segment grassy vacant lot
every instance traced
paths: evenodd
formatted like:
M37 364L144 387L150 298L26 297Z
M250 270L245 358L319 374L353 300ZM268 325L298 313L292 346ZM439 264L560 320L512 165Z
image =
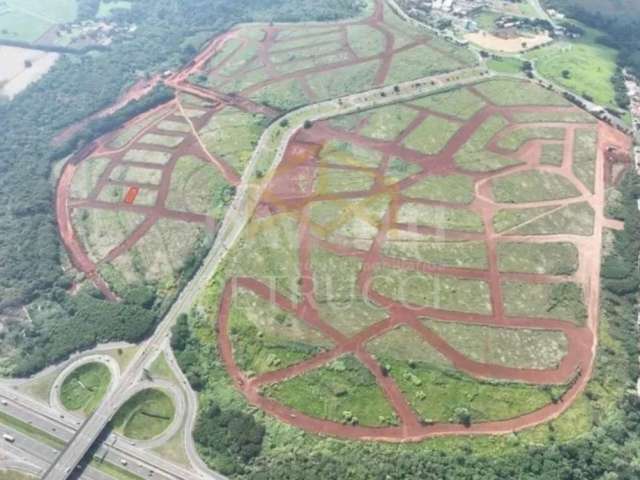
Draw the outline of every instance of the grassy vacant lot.
M595 171L595 165L597 153L597 131L593 129L580 129L576 131L574 146L573 171L578 179L592 192L594 191Z
M450 362L439 352L428 343L422 339L418 333L411 328L406 326L400 326L379 337L374 338L367 343L367 350L377 358L393 359L397 361L416 362L420 362L436 366L445 367L451 367Z
M371 111L367 118L367 122L361 132L364 135L372 138L389 141L393 140L417 117L417 112L402 105L396 104L375 109Z
M359 25L348 28L348 38L350 46L359 57L367 57L379 54L384 51L386 41L384 35L380 31L369 26Z
M498 73L511 74L517 74L522 73L523 69L523 61L517 58L509 57L494 57L488 60L487 64L490 69Z
M373 150L369 150L351 143L334 140L327 141L320 153L320 159L323 164L329 164L354 167L360 167L377 168L382 160L382 155L378 152Z
M414 305L432 307L440 309L472 313L489 314L491 310L488 285L484 281L462 279L441 275L433 275L382 267L376 270L372 284L372 289L399 302Z
M393 230L389 233L382 250L383 254L392 257L420 261L434 265L465 268L486 268L487 264L486 252L484 243L471 241L465 242L444 241L436 237L426 236L406 231Z
M340 97L345 95L362 91L369 89L373 84L376 73L380 65L380 61L373 60L368 62L314 75L310 80L310 86L315 91L319 98L323 99Z
M514 233L529 235L538 235L559 234L563 233L588 236L592 234L593 230L594 214L593 210L587 202L572 204L534 221L517 229Z
M540 201L564 199L578 196L580 193L576 188L568 179L563 176L551 173L543 172L536 170L530 170L496 178L491 182L492 186L493 197L497 202L504 203L523 203Z
M503 287L503 298L506 315L513 316L547 318L570 321L580 325L584 324L587 314L584 302L584 294L582 288L578 285L570 282L554 284L528 284L513 282L504 282Z
M30 42L35 41L55 25L70 22L76 18L77 12L76 0L4 0L0 5L0 38Z
M412 102L414 105L431 110L436 112L455 116L465 120L470 118L486 105L479 96L472 93L467 89L455 89L455 90L421 98Z
M112 249L127 239L144 219L143 215L129 212L92 209L74 209L72 215L72 221L79 239L86 249L88 254L93 261L98 261L105 257Z
M471 53L464 63L459 61L451 56L446 56L426 45L420 45L407 50L405 50L395 55L387 78L385 83L390 85L401 82L420 78L436 74L436 73L450 71L465 65L471 65L473 58Z
M229 260L230 271L236 276L254 277L279 290L283 294L297 298L299 290L298 281L300 275L299 270L298 247L298 223L296 218L290 215L283 214L259 220L255 220L246 227L233 256Z
M170 397L162 391L155 389L147 389L138 393L125 402L113 418L112 423L114 429L128 438L136 440L146 440L156 437L166 430L173 420L175 413L175 407Z
M72 198L87 198L88 196L93 190L98 180L110 161L108 158L94 157L95 158L90 158L80 163L74 176L71 186L71 194Z
M575 123L596 123L596 118L584 111L577 108L570 108L563 112L553 111L512 112L512 117L516 122L525 123L562 122Z
M168 208L183 211L210 215L215 218L222 218L225 208L232 198L232 191L224 178L217 168L209 162L193 156L184 156L179 159L172 174L170 189L166 204Z
M402 193L408 197L438 201L465 204L471 203L475 197L474 188L474 183L472 178L464 175L450 175L448 176L430 176L406 189Z
M187 264L193 261L197 250L210 240L204 233L203 227L197 224L166 219L160 219L148 232L130 251L114 260L110 265L106 277L110 284L117 284L126 289L126 284L135 283L157 282L158 288L171 290L175 288L177 279Z
M326 366L278 384L268 387L265 391L266 395L279 401L286 405L311 416L349 424L357 424L365 426L382 426L396 423L395 413L377 384L371 372L352 356L344 356Z
M421 171L423 169L418 165L407 162L397 157L392 157L389 161L386 173L385 174L385 181L389 183L398 182Z
M501 242L498 246L498 262L499 270L503 272L532 273L555 275L571 275L577 270L579 258L576 246L571 243L547 243L541 244L533 243Z
M540 161L541 164L544 165L561 166L563 162L564 158L564 146L561 144L545 144L543 146Z
M240 289L236 294L230 312L230 332L236 361L241 369L250 374L258 374L286 367L306 359L331 346L331 342L301 320L281 310L275 305L251 292Z
M158 185L160 183L162 176L162 172L156 169L143 167L118 165L112 172L110 178L111 180L137 183Z
M413 224L445 230L453 230L473 232L480 232L484 228L482 220L479 215L469 210L438 207L413 203L404 203L398 213L398 222L401 223Z
M123 158L124 161L131 162L148 163L152 164L165 165L169 160L171 156L169 153L163 152L153 151L141 149L129 149L126 153Z
M372 187L374 182L374 176L372 173L357 171L347 171L321 167L318 171L315 181L314 191L319 194L325 194L349 192L366 191Z
M426 155L434 155L440 152L447 144L460 126L438 117L430 116L421 123L404 141L404 145L409 148L420 152Z
M539 127L537 128L522 128L515 130L504 136L499 140L498 145L499 147L515 151L521 147L522 145L531 140L562 140L566 134L563 129L548 127Z
M175 147L180 144L183 140L183 136L173 136L148 133L139 140L141 143L162 146L171 148Z
M29 475L13 470L0 470L0 480L35 480L36 477Z
M471 360L514 368L533 369L552 369L557 367L562 359L567 353L568 343L566 337L562 332L556 331L490 327L479 325L438 321L425 319L423 323L429 328L445 339L451 346Z
M228 163L241 175L253 152L261 135L265 128L265 117L257 114L251 114L232 107L228 107L214 115L208 124L199 132L208 151L214 156Z
M380 358L389 367L391 375L420 417L427 421L464 423L465 417L472 423L512 418L537 409L549 403L551 399L549 394L541 387L522 384L483 381L474 379L462 373L441 368L419 361L407 362L395 361L389 358Z
M498 79L481 83L475 86L477 90L487 97L494 103L501 106L518 105L540 105L563 106L569 106L569 103L561 96L556 93L545 89L534 83L524 80Z
M507 121L504 117L495 115L489 118L479 127L469 140L458 152L454 158L457 165L463 169L472 172L487 172L517 164L517 160L512 159L487 151L485 148L492 138L508 125Z
M60 396L63 406L70 411L76 411L81 410L86 414L92 413L97 407L101 401L107 390L111 381L111 375L108 367L103 364L95 362L83 365L79 367L66 377L61 387Z
M557 42L532 51L527 54L528 58L535 62L535 67L542 76L580 95L586 95L592 97L596 103L616 108L615 99L615 92L611 79L615 72L617 54L615 50L598 43L596 39L600 36L600 32L581 26L587 33L582 38L572 41ZM568 76L563 75L563 71L568 71Z
M292 110L309 102L304 92L300 83L297 79L292 79L276 82L264 87L251 95L250 98L255 101L261 103L277 108L285 110Z

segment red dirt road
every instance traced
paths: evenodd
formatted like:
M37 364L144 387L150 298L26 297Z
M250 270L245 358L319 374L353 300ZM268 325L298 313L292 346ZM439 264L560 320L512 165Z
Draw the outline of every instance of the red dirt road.
M563 413L584 389L591 375L597 342L602 234L604 228L620 228L620 223L604 218L605 154L611 145L623 152L630 147L629 139L605 124L591 125L565 123L545 124L566 130L564 161L559 167L540 164L542 145L558 141L531 140L514 153L497 148L499 138L522 126L512 124L493 138L486 149L520 161L517 165L487 173L465 172L454 162L454 156L487 118L502 113L508 120L517 111L559 111L564 108L535 106L503 107L489 104L468 121L455 120L461 127L438 155L424 155L399 144L421 122L414 122L392 142L371 140L357 132L344 132L321 123L295 137L279 172L265 193L260 213L290 211L300 220L300 241L301 301L297 304L253 278L234 278L226 285L218 315L219 351L235 384L252 404L288 423L312 432L353 439L371 439L395 442L415 441L434 436L457 434L505 434L547 422ZM405 325L449 360L456 369L478 379L495 379L541 385L569 385L561 400L515 418L473 424L469 427L449 423L423 424L391 376L384 376L378 363L366 350L366 343L400 325ZM350 426L306 415L261 394L261 387L286 380L322 366L346 353L354 354L371 372L400 419L400 425L391 427ZM299 364L250 378L237 366L229 333L229 311L234 293L239 288L251 291L297 317L332 341L333 348ZM419 321L422 316L442 321L521 329L558 331L565 335L568 343L567 352L555 369L516 368L473 361ZM358 279L358 289L362 295L388 311L388 317L350 337L343 335L323 320L317 312L309 254L311 244L320 246L340 255L362 258L363 266ZM416 272L484 280L488 285L491 301L491 314L466 313L410 304L386 297L372 288L374 271L381 265ZM469 209L481 217L485 226L484 232L461 232L397 223L399 206L409 201L401 191L429 176L464 172L475 180L476 197L469 206L421 200L417 203ZM334 139L350 142L384 154L383 166L373 170L378 178L368 191L320 195L311 191L287 188L283 179L297 179L302 174L312 177L321 144ZM378 226L378 233L368 250L362 250L316 237L308 213L310 203L317 201L365 198L383 193L393 198L386 215ZM577 282L584 289L587 318L583 326L551 318L512 317L504 311L502 284L504 280L531 283ZM483 241L488 259L488 267L484 269L440 267L417 261L389 258L381 251L390 229L407 230L454 239ZM589 236L566 234L523 236L510 231L499 233L493 230L493 218L498 210L549 206L553 209L540 217L577 202L587 202L595 211L593 234ZM527 273L503 273L498 270L497 244L507 242L572 242L579 250L579 268L573 275L555 276ZM491 179L531 169L562 175L580 192L576 198L515 204L500 204L493 199L490 185ZM576 128L597 128L599 141L593 192L577 178L573 170L573 135ZM388 159L395 156L420 166L422 171L394 184L384 181L384 172ZM372 170L340 165L341 170ZM423 118L436 113L421 109Z

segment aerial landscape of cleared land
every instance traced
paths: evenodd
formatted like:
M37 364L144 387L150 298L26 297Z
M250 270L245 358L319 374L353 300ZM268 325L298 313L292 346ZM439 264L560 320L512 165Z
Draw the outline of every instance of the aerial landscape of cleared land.
M51 164L43 178L51 196L38 197L39 184L14 190L4 220L15 244L22 220L54 214L38 245L59 240L33 286L27 280L31 272L12 259L0 264L19 281L0 280L0 411L0 479L159 479L442 478L636 479L640 402L636 304L640 278L640 180L633 165L632 114L621 106L619 46L602 41L590 2L581 10L568 0L532 1L480 0L467 20L462 14L475 0L460 1L450 15L445 3L416 0L298 0L275 1L245 0L231 7L215 0L158 1L50 0L39 2L0 1L0 41L55 51L51 72L0 104L0 116L67 69L85 68L123 41L126 46L112 62L131 80L70 122L34 112L52 130L43 147ZM126 66L125 54L154 44L158 50L154 72ZM59 108L73 109L70 90L56 95ZM3 188L20 177L9 162ZM88 82L96 82L107 71L96 68ZM139 28L148 38L132 48ZM26 158L29 179L40 175ZM32 259L25 237L20 255ZM436 19L424 22L425 3ZM169 27L182 17L191 27ZM14 112L6 131L20 123ZM556 28L577 7L576 17Z

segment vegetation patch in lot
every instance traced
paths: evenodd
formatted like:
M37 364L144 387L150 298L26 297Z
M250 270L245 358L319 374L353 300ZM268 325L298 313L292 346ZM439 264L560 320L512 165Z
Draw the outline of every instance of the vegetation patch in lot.
M446 176L429 176L408 188L402 192L408 197L436 201L466 204L471 203L475 197L474 186L474 182L471 177L463 175L450 175Z
M310 416L347 424L369 426L383 426L397 423L395 413L370 371L351 355L337 359L328 365L275 385L269 386L265 391L265 395Z
M111 374L108 367L101 363L94 362L82 365L70 373L63 381L60 392L60 398L63 405L68 411L77 411L82 410L83 413L90 414L97 408L108 389L111 379Z
M74 209L72 215L72 220L76 233L91 259L95 262L99 262L114 248L128 238L144 219L143 215L130 212L101 209Z
M392 157L389 161L386 173L385 174L385 181L392 183L400 181L422 171L420 166L410 162L405 161L397 157Z
M427 342L421 338L418 332L407 326L401 325L386 333L369 341L366 346L367 350L379 359L388 358L398 361L415 362L419 362L444 368L453 368L448 359L434 348Z
M445 56L426 45L419 45L396 54L394 56L389 74L386 80L386 84L393 84L416 79L460 68L460 62L451 56Z
M596 123L597 121L595 117L588 113L580 109L572 107L563 112L555 111L548 111L540 110L525 112L513 112L512 115L513 120L519 123L541 123L548 122L555 123L559 122L576 123Z
M571 275L577 271L579 258L578 251L575 245L567 242L537 243L501 242L498 245L498 269L503 272L532 273L552 275Z
M363 25L356 25L348 28L348 38L350 46L359 57L364 58L375 55L381 54L384 50L386 43L386 39L382 32L369 26Z
M308 99L300 83L297 79L289 79L270 84L250 95L250 98L255 101L276 108L286 110L291 110L308 103Z
M113 418L112 423L114 430L130 439L139 440L147 440L158 436L168 428L175 416L175 407L171 398L165 392L155 389L146 389L136 394L124 403Z
M502 286L505 311L507 315L517 317L554 318L553 319L570 321L582 326L586 320L587 312L584 300L584 292L580 286L572 282L544 284L531 284L515 282L504 282Z
M180 158L177 162L172 174L169 194L166 203L167 207L175 210L208 215L217 219L222 218L235 193L235 189L228 184L216 167L209 162L194 156L189 155Z
M484 242L468 241L445 241L444 239L401 230L390 230L382 250L383 254L391 257L424 262L429 264L448 267L485 269L487 265L486 247Z
M519 105L564 106L570 106L570 103L561 96L530 81L524 80L500 79L496 79L485 82L476 85L475 88L494 103L500 106Z
M181 221L166 219L160 219L151 228L128 252L115 259L112 264L118 274L122 276L126 284L139 283L157 283L161 291L173 291L176 287L176 282L180 275L191 263L196 262L197 252L208 245L211 240L205 233L201 225Z
M123 161L128 162L135 162L155 164L161 165L165 165L169 160L171 155L166 152L153 151L141 149L128 149L123 158Z
M401 223L423 226L446 230L455 230L473 232L482 232L484 227L481 217L477 214L469 210L439 207L414 203L404 203L401 207L398 213L398 222Z
M528 141L535 140L560 140L564 139L565 133L564 129L549 127L539 127L535 128L519 128L500 138L497 145L502 148L515 151Z
M581 194L572 183L562 175L534 170L529 170L497 178L491 181L492 190L494 199L500 203L523 203L572 198Z
M213 156L221 159L233 167L240 176L242 174L257 144L260 137L266 126L266 119L262 115L248 113L232 107L228 107L214 115L207 125L199 132L207 149Z
M524 62L518 58L510 57L493 57L487 61L487 66L492 70L499 73L510 74L521 74L523 71Z
M414 105L441 113L455 116L465 120L469 119L486 105L482 99L467 89L457 89L447 92L428 96L412 101Z
M165 146L163 147L173 148L180 144L183 140L183 136L174 136L155 134L150 133L143 136L139 141L141 143L154 145Z
M345 166L356 167L360 167L377 168L382 160L382 156L379 152L361 147L352 143L335 140L327 141L320 153L320 159L322 163Z
M368 191L373 185L375 176L371 173L358 171L348 171L329 168L321 167L318 168L315 182L314 191L319 194L327 194L362 191Z
M574 154L572 169L577 178L592 192L594 191L595 173L595 165L597 153L597 131L593 129L579 129L575 131Z
M316 305L321 319L346 336L353 336L368 327L383 320L388 317L388 313L362 297L356 293L349 299L333 298L329 301L316 300Z
M88 197L95 187L98 180L110 162L110 159L102 157L96 157L87 159L80 163L76 171L72 181L70 193L72 198L78 198L83 199Z
M506 157L486 150L486 146L495 135L508 125L507 121L503 116L495 115L485 121L472 136L469 140L455 155L454 159L458 167L469 172L487 172L518 164L518 160Z
M331 346L331 342L309 326L305 322L282 310L278 306L247 290L241 289L235 292L234 299L229 314L230 335L233 347L235 360L240 368L249 375L258 374L280 369L300 362Z
M368 137L381 140L392 141L416 118L417 112L400 104L394 104L372 110L368 116L366 124L360 133Z
M253 277L276 289L281 293L294 298L298 296L299 289L298 280L300 276L299 269L299 252L298 223L295 217L285 214L282 214L252 221L245 229L241 238L229 261L229 270L235 276Z
M150 184L157 185L160 183L162 176L162 171L154 168L149 168L134 166L117 165L113 170L110 177L111 180L144 184Z
M357 278L362 266L362 259L337 255L326 250L318 248L314 248L311 253L311 265L313 273L314 292L316 301L320 303L330 303L335 302L346 303L357 297L356 288Z
M496 213L493 220L493 225L496 232L501 233L508 231L510 232L519 226L551 212L555 208L551 206L549 207L539 207L524 209L515 209L501 210Z
M528 369L556 369L568 352L568 341L565 335L560 331L506 328L423 319L422 321L427 327L446 340L448 344L468 358L476 362L503 366L511 368Z
M380 65L380 60L373 60L360 64L341 68L317 74L312 77L309 82L311 87L321 99L341 97L346 95L363 91L369 89L373 84L376 73Z
M551 396L543 387L505 382L476 380L460 372L439 368L424 362L403 362L385 358L379 359L390 367L390 374L420 417L427 422L441 422L469 424L513 418L538 409L551 402Z
M492 311L488 286L484 281L461 279L444 275L433 275L382 267L375 271L372 286L373 290L402 303L468 313L488 314Z
M407 147L411 149L416 150L426 155L434 155L440 152L448 143L460 126L446 120L434 116L430 116L423 121L417 128L410 133L403 143Z
M563 162L564 158L564 144L545 144L542 148L540 163L543 165L561 166Z
M594 219L594 212L590 205L586 202L574 203L539 218L509 233L530 235L572 234L577 235L588 236L593 233Z

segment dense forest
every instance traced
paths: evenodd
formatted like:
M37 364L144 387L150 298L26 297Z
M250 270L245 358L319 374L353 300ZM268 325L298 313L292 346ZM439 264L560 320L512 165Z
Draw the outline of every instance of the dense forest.
M447 440L437 448L429 445L393 445L370 442L347 442L311 435L285 425L253 409L235 389L219 359L215 343L211 341L212 319L198 312L182 316L173 331L172 344L178 360L194 388L202 392L200 417L194 435L200 451L211 466L232 477L255 480L317 478L363 480L368 479L401 480L411 478L426 480L635 480L640 478L640 403L634 386L638 377L638 328L636 322L639 284L638 259L640 252L640 215L636 202L640 195L640 178L632 171L626 175L619 189L621 199L615 209L615 216L625 221L624 231L612 232L609 250L602 268L603 292L600 340L595 373L581 401L589 403L588 414L590 426L582 427L581 415L568 412L563 434L553 421L544 427L545 435L537 435L535 442L519 440L528 433L503 437ZM223 286L215 281L210 297L214 300ZM228 436L228 431L245 441L240 445ZM216 312L215 301L210 311ZM565 441L560 436L569 434Z
M178 67L187 62L208 39L237 23L256 20L317 20L353 15L363 7L360 0L184 0L135 0L130 10L115 10L113 20L137 26L136 32L118 36L108 50L79 55L64 55L46 76L10 102L0 102L0 205L0 314L3 354L10 353L13 358L2 362L5 373L31 373L81 348L86 348L96 342L124 339L139 339L153 324L160 311L142 313L139 306L123 303L117 317L145 318L140 322L130 321L115 329L100 329L98 316L89 318L83 313L88 302L97 310L107 311L113 307L93 295L68 296L66 291L71 283L62 270L63 254L58 237L53 210L53 193L50 177L54 161L73 147L102 132L110 130L144 105L134 106L105 120L92 123L87 131L62 150L52 147L52 140L60 130L112 104L125 88L142 76ZM16 320L12 313L33 301L46 302L49 311L31 324ZM81 0L80 16L84 19L95 16L97 1ZM167 93L159 91L148 101L152 104Z

